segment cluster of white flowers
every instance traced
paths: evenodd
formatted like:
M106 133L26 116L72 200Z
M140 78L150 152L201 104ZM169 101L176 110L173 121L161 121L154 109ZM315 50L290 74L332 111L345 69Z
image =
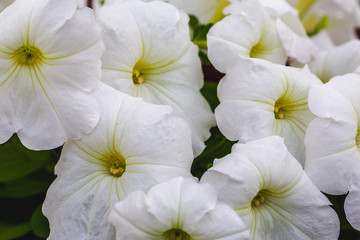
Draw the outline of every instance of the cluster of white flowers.
M309 239L330 240L338 238L340 230L339 218L324 193L338 195L349 193L345 201L346 218L355 229L360 229L360 41L356 39L355 27L360 26L360 9L356 0L166 0L108 0L90 10L82 0L12 0L0 2L0 143L5 143L15 132L26 148L37 150L51 149L64 145L55 170L57 177L48 190L42 210L50 224L50 239L109 240L174 240ZM207 35L207 49L201 49L216 69L224 74L217 87L220 103L212 114L210 105L200 93L204 80L198 46L192 42L188 14L195 15L201 24L213 24ZM217 126L228 140L237 141L230 154L216 160L200 179L193 177L190 171L193 160L203 152L212 127Z

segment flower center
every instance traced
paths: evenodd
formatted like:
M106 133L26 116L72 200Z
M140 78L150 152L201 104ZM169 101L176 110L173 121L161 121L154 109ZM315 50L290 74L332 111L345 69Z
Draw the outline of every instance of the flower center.
M286 105L282 102L278 100L275 104L274 109L274 114L276 119L283 119L285 116L285 107Z
M249 55L252 58L261 58L263 57L263 53L266 52L266 48L259 42L251 48Z
M144 77L145 64L141 62L137 62L139 63L136 63L133 69L132 76L132 77L134 84L142 84L144 81L145 75Z
M167 231L164 234L162 239L165 240L191 240L191 238L189 234L179 229L171 229Z
M109 170L111 174L117 177L120 177L125 172L126 166L125 158L120 154L116 153L117 154L109 154L109 155L105 157L109 165Z
M257 207L263 203L264 201L265 203L265 200L264 193L260 191L253 199L251 204L252 204L253 207Z
M14 56L13 57L16 62L27 65L32 65L37 63L38 64L43 62L43 57L44 59L42 52L37 48L36 47L27 45L28 46L23 46L19 48L14 52Z

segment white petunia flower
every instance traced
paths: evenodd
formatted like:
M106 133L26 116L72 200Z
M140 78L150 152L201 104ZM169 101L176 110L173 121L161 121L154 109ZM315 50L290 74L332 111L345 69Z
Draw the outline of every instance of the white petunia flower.
M326 84L322 86L315 86L310 90L309 97L309 108L318 118L314 119L309 125L305 135L306 157L305 170L309 176L318 188L325 193L337 195L346 194L356 183L360 177L360 95L360 76L356 74L347 74L347 75L335 77Z
M142 192L134 192L120 202L116 204L110 214L110 222L116 227L116 240L148 240L152 239L167 240L188 240L192 239L201 240L236 240L249 239L249 232L240 218L233 209L222 203L218 203L216 192L209 184L200 184L192 179L175 178L167 182L161 183L155 186L146 194Z
M60 159L55 168L57 177L48 190L43 207L44 215L49 219L51 232L49 239L77 239L106 240L115 238L115 229L108 223L107 218L112 206L134 190L146 191L155 184L165 181L177 176L191 177L190 169L193 158L191 143L190 130L187 124L182 119L172 116L170 107L150 104L122 93L104 84L95 93L99 103L101 119L94 131L80 140L65 143Z
M291 6L284 0L260 0L261 4L267 9L268 13L276 19L276 26L281 40L286 51L288 56L302 63L306 63L313 57L317 55L318 49L308 36L298 16L297 10Z
M77 4L75 0L17 0L0 13L0 98L0 143L6 142L15 131L26 148L37 149L51 149L59 146L69 139L78 139L93 130L99 119L99 115L95 99L90 94L100 81L101 68L100 57L102 50L102 44L100 40L100 29L95 21L93 10L85 8L77 11Z
M288 0L288 2L298 9L300 18L306 30L310 35L322 29L328 33L334 43L338 45L349 41L356 38L355 28L360 26L360 9L358 0Z
M322 84L320 80L313 75L307 68L299 69L275 64L259 59L243 59L240 63L233 68L220 82L218 88L218 93L220 104L215 110L215 114L219 129L229 140L239 140L243 142L254 140L264 137L274 135L284 136L285 143L290 152L303 164L305 159L303 141L307 125L315 116L309 111L307 103L307 98L309 90L312 85L318 85Z
M200 22L200 23L205 24L210 23L214 23L222 19L224 16L223 9L231 3L229 2L234 0L195 0L197 1L191 0L155 0L157 1L162 1L167 2L183 10L187 13L196 16ZM118 2L125 1L123 0L105 0L105 4L112 4ZM147 2L154 1L154 0L141 0Z
M272 136L245 144L237 144L233 146L232 153L221 159L215 160L214 165L202 176L201 183L210 183L216 188L219 200L231 206L245 222L250 229L251 240L276 239L283 240L287 239L336 240L339 234L339 220L334 210L329 207L330 203L326 197L319 191L302 169L301 165L297 162L287 150L281 138L276 136Z
M189 35L188 18L185 14L172 5L157 1L147 3L138 1L125 1L105 6L100 9L99 16L105 28L103 38L106 48L102 58L103 81L115 88L128 94L141 97L148 102L172 106L176 115L186 120L191 127L194 153L197 157L205 147L204 142L210 135L209 128L215 125L215 120L209 105L199 91L203 84L203 76L197 47L191 43Z
M242 57L253 58L261 58L276 63L285 64L287 57L277 32L274 21L257 0L248 1L243 4L234 4L228 7L229 11L237 13L226 17L214 25L210 30L207 36L208 52L209 59L218 70L225 73L238 63Z
M348 194L345 200L344 207L347 219L355 229L360 230L360 189L360 102L360 76L356 74L349 74L332 78L328 83L320 87L316 86L311 89L309 95L309 106L311 111L318 116L309 125L305 135L306 157L305 170L316 186L322 191L326 193L335 195Z
M360 67L360 40L353 40L346 43L328 50L320 52L313 60L308 63L310 71L320 78L324 83L328 82L332 77L349 73L355 72L358 67Z

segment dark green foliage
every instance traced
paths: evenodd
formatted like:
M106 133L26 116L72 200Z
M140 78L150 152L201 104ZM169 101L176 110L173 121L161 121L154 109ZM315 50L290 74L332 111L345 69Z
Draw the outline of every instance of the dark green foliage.
M28 240L37 239L45 239L49 233L49 227L47 219L41 214L41 205L44 200L46 191L51 183L54 179L53 168L58 160L61 148L47 151L35 151L29 150L22 145L18 137L15 135L7 142L0 145L0 240L17 239L24 239Z
M50 159L51 151L32 151L27 149L22 145L20 141L15 134L7 143L0 145L0 182L5 182L17 179L24 177L33 172L44 166Z
M192 39L191 39L194 44L198 45L200 49L207 49L207 34L210 29L213 25L212 23L207 24L205 25L201 24L195 16L190 16L190 20L189 23L190 27L192 30Z
M36 236L43 238L47 238L50 232L49 225L49 223L47 219L42 213L41 208L41 204L34 212L30 220L30 225L31 229Z

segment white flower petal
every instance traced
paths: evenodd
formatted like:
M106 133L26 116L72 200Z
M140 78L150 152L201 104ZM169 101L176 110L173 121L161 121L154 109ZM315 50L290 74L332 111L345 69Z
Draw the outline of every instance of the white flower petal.
M201 182L211 183L217 190L219 199L233 207L251 229L252 240L260 239L337 239L339 232L339 221L335 212L329 206L330 202L326 198L314 185L303 171L301 165L290 155L285 146L282 139L276 136L272 136L245 144L235 144L232 153L216 161L213 166L203 175Z
M15 1L16 0L2 0L0 3L0 12Z
M96 92L96 96L100 107L101 119L95 130L90 134L77 141L65 143L59 162L54 169L58 177L49 188L43 209L44 214L48 217L51 229L50 238L83 239L112 239L116 236L114 230L107 221L107 217L113 204L134 191L146 191L154 185L177 176L191 177L190 169L193 158L191 147L190 129L184 121L171 115L171 107L165 106L153 105L121 93L105 84L101 84Z
M226 240L230 240L249 239L249 232L241 219L237 215L235 211L227 205L220 203L216 204L216 208L208 212L201 221L200 221L195 225L191 226L191 230L188 231L191 232L195 239L209 239Z
M304 160L304 149L303 140L306 128L308 124L315 116L309 111L307 104L307 97L309 90L312 85L320 85L321 81L311 74L307 68L302 69L298 69L275 64L259 59L242 59L220 82L218 88L218 93L220 104L215 110L215 114L220 131L228 138L232 140L239 140L243 142L254 140L267 136L276 135L285 137L285 143L292 154L303 164Z
M158 221L155 216L148 212L148 207L146 203L146 195L142 192L134 192L120 202L115 204L112 211L110 212L109 219L110 223L116 227L116 240L138 240L151 239L155 237L161 238L161 233L167 230L167 226Z
M217 200L217 196L215 190L210 185L206 184L202 185L202 187L198 187L198 185L194 184L195 180L189 179L184 180L177 177L173 184L160 184L155 188L151 189L148 193L148 200L149 212L156 216L158 220L164 224L171 224L173 228L187 229L204 217L206 213L215 208ZM205 202L201 201L193 201L193 199L200 199L205 196L209 199ZM170 196L165 193L172 192Z
M7 27L2 27L0 31L0 62L2 66L0 73L0 89L2 100L0 104L6 114L0 124L3 129L0 134L0 140L6 140L9 134L17 132L22 142L26 147L38 150L58 147L68 140L78 139L93 130L99 119L97 105L92 93L100 80L100 57L102 50L102 45L100 39L100 27L96 24L93 12L89 9L77 10L76 0L65 0L61 2L54 0L43 1L39 0L19 0L7 7L0 15L0 24ZM71 34L71 40L67 40Z
M197 1L189 0L168 0L168 2L178 7L188 13L194 15L199 19L200 23L205 24L209 23L215 13L215 12L221 1L222 0L195 0Z
M354 229L360 230L360 207L359 209L360 203L360 191L358 187L354 187L348 194L345 200L344 204L344 208L346 216L347 219Z
M312 112L319 117L311 122L307 130L305 139L306 153L306 158L305 169L311 178L321 191L332 194L344 194L351 189L354 180L360 176L359 167L360 152L359 149L360 142L359 131L359 120L360 106L359 95L360 89L359 76L356 74L349 74L339 77L335 77L327 83L321 87L315 86L310 90L309 97L309 106Z
M316 58L309 62L308 65L311 72L318 76L324 83L328 82L332 77L349 73L354 72L356 68L360 66L360 40L353 40L337 47L319 53Z
M293 58L302 63L306 63L319 52L317 47L306 34L302 26L303 25L298 25L296 17L288 13L281 17L276 20L276 25L278 30L279 36L282 42L288 56Z
M356 38L354 28L360 25L360 13L359 4L357 0L318 0L313 2L310 6L305 12L301 14L302 21L307 31L311 32L318 23L323 17L328 17L328 22L326 27L324 30L330 35L333 42L337 45L339 45Z
M218 203L215 190L208 184L200 184L193 179L184 179L179 177L157 185L150 189L146 196L138 192L134 192L126 198L115 205L113 210L110 215L110 221L115 226L118 240L123 239L167 239L166 235L174 233L182 239L195 239L204 240L217 239L221 240L242 239L248 239L249 233L246 229L242 221L232 209L224 204ZM126 231L128 226L131 231ZM187 238L184 237L185 233Z
M359 162L360 154L355 142L356 127L355 129L348 123L334 121L333 119L328 119L316 118L309 125L305 136L306 156L306 160L304 168L306 172L317 187L325 193L338 195L347 193L349 189L352 176L353 169L359 167Z
M302 63L306 63L310 60L312 56L315 56L317 52L317 48L307 35L305 30L298 16L298 12L284 0L268 1L270 0L260 0L261 4L266 8L270 15L276 18L276 25L279 36L282 42L288 56L293 58Z
M221 72L226 73L241 60L242 57L261 58L275 63L284 64L287 57L283 48L276 30L274 22L267 14L263 8L259 5L254 4L249 6L244 6L239 13L238 10L228 10L232 13L236 13L236 14L228 16L214 25L210 30L207 36L208 48L208 56L213 65ZM256 12L256 16L252 15Z
M322 31L317 34L311 37L311 39L318 48L321 51L328 50L335 47L335 45L332 41L330 37L326 31Z
M101 8L99 15L105 27L104 40L107 49L102 57L103 77L104 82L125 93L143 98L147 102L172 106L176 115L186 120L190 126L192 131L193 148L195 156L199 155L205 147L204 141L210 137L209 129L216 124L209 105L199 91L203 84L203 76L201 68L201 63L198 56L198 48L191 43L187 16L175 7L165 3L156 1L147 3L136 1L126 1L112 4Z
M310 109L313 113L322 118L329 118L333 119L337 121L347 121L356 117L356 113L347 98L339 93L338 90L329 84L325 84L324 86L314 86L310 89L309 94L308 100Z

